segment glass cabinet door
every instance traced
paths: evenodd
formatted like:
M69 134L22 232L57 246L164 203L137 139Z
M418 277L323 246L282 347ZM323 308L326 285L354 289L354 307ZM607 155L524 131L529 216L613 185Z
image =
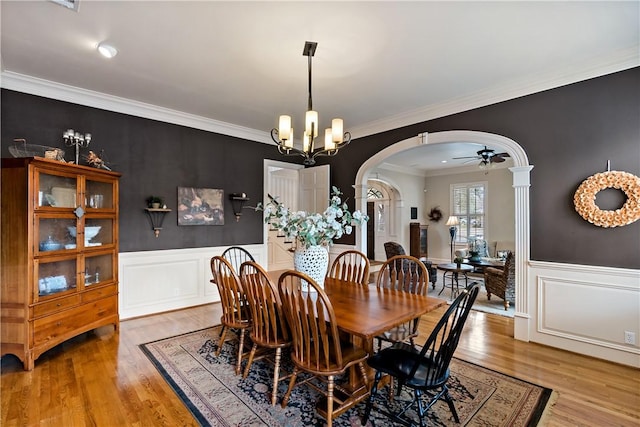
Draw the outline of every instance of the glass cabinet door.
M43 297L57 294L71 289L75 289L77 284L77 266L76 257L69 259L40 259L35 262L38 287L38 296Z
M113 253L107 253L105 254L100 254L88 256L85 257L84 283L85 287L97 284L109 282L114 280L113 276L114 266Z
M37 170L37 176L36 185L37 189L36 194L35 206L38 207L74 208L78 206L77 195L77 181L76 177L69 177L60 175L56 175L47 171Z
M114 188L113 183L109 182L105 182L88 179L86 180L85 205L88 210L95 209L114 209L114 194L113 196Z
M37 240L33 246L37 254L41 255L46 252L64 250L75 250L77 246L75 234L77 221L75 217L52 217L38 214L35 218L36 231L35 235Z
M84 236L84 247L92 247L106 245L114 244L114 222L113 218L93 218L85 217Z

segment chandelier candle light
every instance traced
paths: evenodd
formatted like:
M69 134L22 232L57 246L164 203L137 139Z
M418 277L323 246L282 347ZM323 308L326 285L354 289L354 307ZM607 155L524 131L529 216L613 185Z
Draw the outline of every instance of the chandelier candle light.
M303 56L308 56L308 109L305 115L305 126L302 144L302 150L298 148L294 147L294 134L292 125L291 116L282 114L279 118L279 127L272 129L271 134L272 139L276 142L279 152L284 155L293 156L298 155L304 158L303 165L313 165L316 163L315 158L319 156L333 156L337 153L339 149L349 144L351 137L351 133L343 131L343 120L339 118L332 119L332 127L325 129L324 136L324 147L315 148L315 140L319 133L318 116L318 112L313 110L312 99L312 60L318 43L306 41L303 51Z

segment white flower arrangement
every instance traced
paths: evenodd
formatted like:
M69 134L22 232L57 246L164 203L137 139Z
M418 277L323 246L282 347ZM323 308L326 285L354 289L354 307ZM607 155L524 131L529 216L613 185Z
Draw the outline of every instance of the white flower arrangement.
M342 202L341 192L333 185L330 204L323 213L310 213L303 211L294 212L269 195L270 201L264 207L259 203L256 209L265 211L265 223L270 224L273 228L284 232L285 236L305 248L317 245L331 245L333 240L352 233L353 225L361 225L368 221L368 216L357 210L352 213L349 212L347 204Z

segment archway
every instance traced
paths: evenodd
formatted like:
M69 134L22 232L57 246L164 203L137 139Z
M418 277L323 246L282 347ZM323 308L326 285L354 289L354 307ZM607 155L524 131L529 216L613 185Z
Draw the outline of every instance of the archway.
M367 182L371 170L389 156L418 146L456 142L463 142L476 143L493 147L508 152L513 160L514 166L508 169L513 173L513 185L515 193L515 215L516 295L514 325L514 337L520 340L529 341L529 330L531 315L531 309L529 301L529 262L530 258L529 201L530 171L534 167L529 164L528 158L522 147L514 141L503 136L489 133L473 131L444 131L430 134L424 133L396 143L382 150L363 163L356 176L355 187L356 209L362 210L366 209L367 195ZM360 250L367 247L366 233L356 232L356 247Z

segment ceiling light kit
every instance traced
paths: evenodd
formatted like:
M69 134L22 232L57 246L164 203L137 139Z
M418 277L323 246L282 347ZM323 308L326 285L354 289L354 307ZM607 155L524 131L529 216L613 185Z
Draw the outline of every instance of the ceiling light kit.
M110 59L116 56L118 52L116 48L109 44L103 42L98 44L97 49L100 54L105 57Z
M308 108L305 115L305 127L303 136L302 149L294 147L294 134L290 115L281 115L279 118L279 127L272 129L271 134L272 140L277 143L278 150L282 155L292 156L301 155L304 159L304 165L310 166L315 164L315 158L319 156L333 156L337 153L339 149L349 144L351 137L351 133L343 131L343 120L338 118L332 119L332 127L325 129L324 147L315 149L315 139L318 135L318 112L313 110L312 101L312 60L318 43L306 41L304 46L303 55L308 57Z

